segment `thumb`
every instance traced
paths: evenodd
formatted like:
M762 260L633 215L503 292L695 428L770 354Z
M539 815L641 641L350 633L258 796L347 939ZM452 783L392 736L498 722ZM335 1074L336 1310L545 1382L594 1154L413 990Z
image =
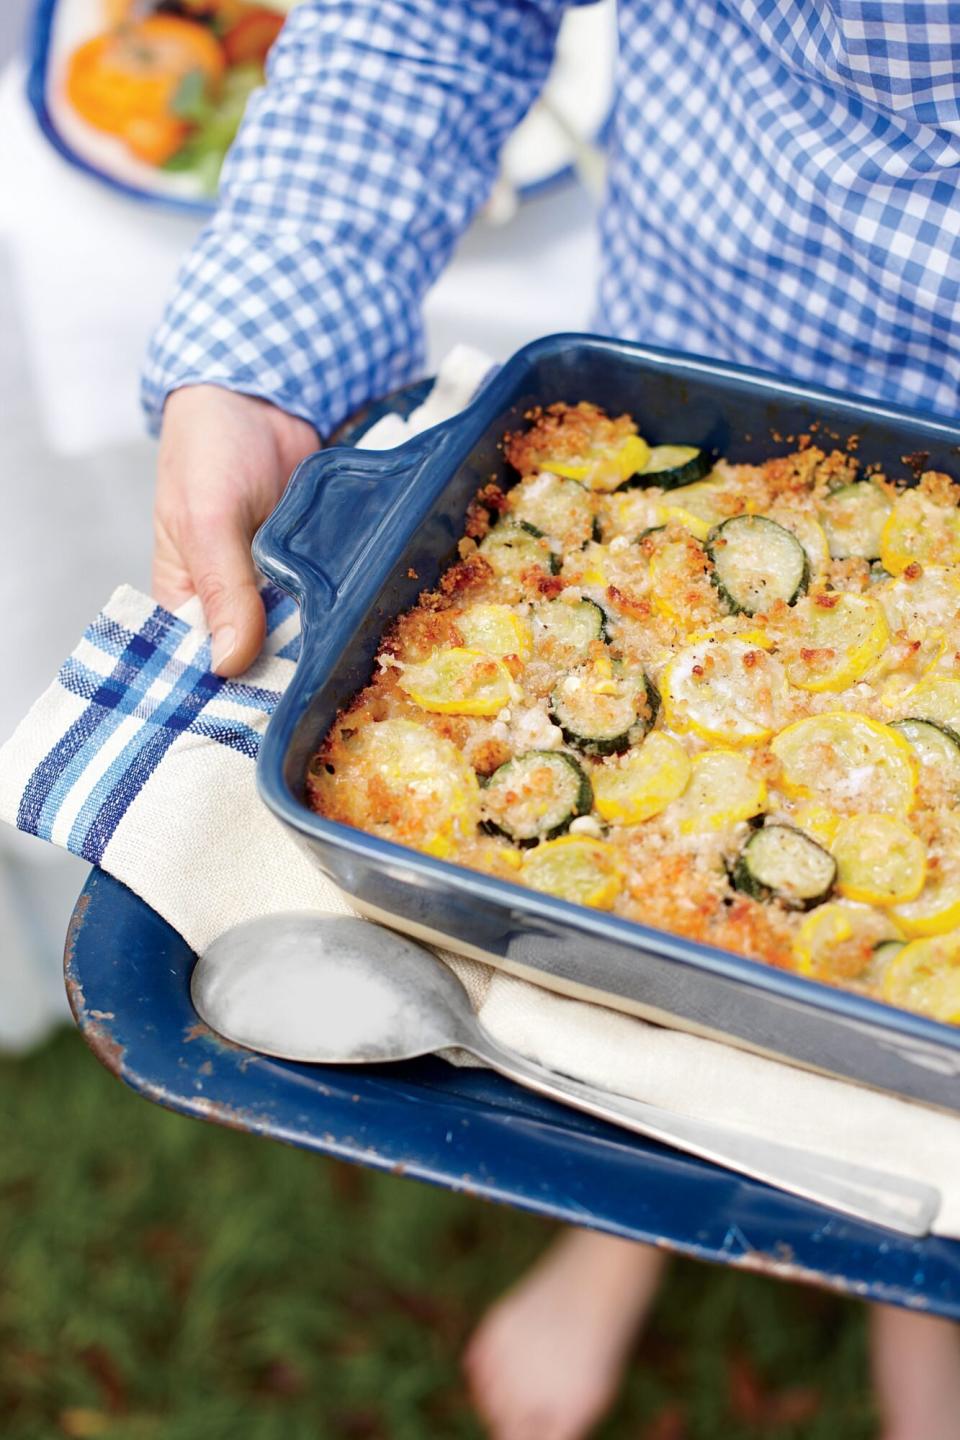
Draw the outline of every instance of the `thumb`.
M211 668L222 677L233 677L241 674L252 664L261 649L265 633L265 616L257 585L256 573L251 554L249 537L240 526L219 522L207 531L196 535L196 544L186 558L194 586L203 606L205 617L212 634Z

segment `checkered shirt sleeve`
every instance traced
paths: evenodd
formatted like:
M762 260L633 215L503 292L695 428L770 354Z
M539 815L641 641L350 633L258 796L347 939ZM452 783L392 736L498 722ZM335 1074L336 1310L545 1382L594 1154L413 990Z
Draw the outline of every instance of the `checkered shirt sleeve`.
M949 0L619 0L620 53L607 194L601 217L601 268L594 324L599 331L723 359L951 416L960 406L960 8ZM190 258L152 351L146 380L147 406L156 418L167 390L204 378L266 396L325 428L355 405L399 383L421 364L419 302L490 183L500 145L543 81L562 7L560 0L330 2L295 12L281 41L269 86L254 105L226 171L222 209Z
M270 400L326 433L354 407L409 380L424 364L420 303L495 179L501 145L539 93L550 64L565 0L306 0L290 16L271 55L266 86L254 96L221 178L219 209L187 257L161 324L151 343L144 375L143 402L155 430L168 392L177 387L205 381Z
M953 417L960 408L960 10L954 0L665 0L633 5L622 0L621 87L611 150L609 190L603 218L597 327L614 334L724 359Z

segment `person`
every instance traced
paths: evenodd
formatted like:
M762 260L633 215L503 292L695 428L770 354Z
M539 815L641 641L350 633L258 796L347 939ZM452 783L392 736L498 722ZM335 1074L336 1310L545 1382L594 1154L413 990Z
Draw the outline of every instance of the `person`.
M224 169L218 210L187 258L146 361L143 402L160 442L156 504L155 592L169 606L199 593L214 637L213 665L223 676L242 673L261 647L264 624L250 553L251 534L275 504L294 465L351 410L417 375L424 361L419 305L493 184L501 145L539 93L549 66L565 0L304 0L289 18ZM945 414L956 413L960 374L960 32L948 0L620 0L617 96L610 133L595 325L598 331L744 363L819 384ZM478 1409L496 1440L572 1440L587 1433L610 1403L630 1346L655 1294L663 1259L654 1251L585 1231L572 1231L485 1318L467 1351L466 1367ZM872 1313L874 1371L885 1440L945 1440L960 1434L960 1345L955 1327L928 1317L876 1306Z

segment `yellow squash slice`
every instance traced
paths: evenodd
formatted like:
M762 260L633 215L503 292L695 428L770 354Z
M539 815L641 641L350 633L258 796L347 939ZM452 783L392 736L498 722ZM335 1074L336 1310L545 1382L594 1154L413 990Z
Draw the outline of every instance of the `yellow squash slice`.
M913 940L894 957L885 970L882 992L888 1002L929 1016L935 1019L955 1024L960 1022L960 930L931 937Z
M670 490L670 503L682 507L685 512L695 515L710 528L738 513L743 513L743 506L738 497L736 484L719 476L715 476Z
M904 574L887 580L870 591L883 607L891 634L897 636L899 632L908 640L919 640L928 628L951 629L960 615L960 572L956 568L929 565L921 567L920 575L910 576Z
M901 933L886 913L865 905L839 901L818 906L805 917L796 935L793 948L796 967L800 973L831 983L842 983L863 978L872 965L874 947L887 941L901 939Z
M609 547L605 544L591 541L578 553L568 558L564 568L564 578L571 584L584 586L605 587L610 583L608 568L610 557Z
M787 685L783 667L776 657L739 638L704 640L682 649L663 672L661 690L667 724L675 730L692 731L710 743L738 746L759 743L781 724L787 708Z
M843 818L830 808L815 801L809 801L800 805L792 817L792 823L826 848L830 848Z
M913 718L932 721L947 728L955 733L960 733L960 678L932 674L925 677L902 697L901 712Z
M462 841L473 839L479 819L480 791L475 772L454 744L418 722L395 718L365 725L343 744L333 775L324 767L313 782L324 803L324 812L332 818L443 858L451 855Z
M405 665L399 681L400 686L421 709L436 713L487 716L495 715L515 697L516 688L508 670L502 661L480 649L454 647L433 652L423 663Z
M688 631L694 623L703 603L717 609L716 590L709 582L707 561L702 547L689 532L683 533L674 528L664 533L651 536L653 547L649 569L650 594L654 605L661 613Z
M627 437L618 446L604 448L572 460L544 460L542 468L556 475L579 481L588 489L596 491L612 491L645 467L650 457L650 447L641 436L632 435Z
M772 506L764 511L765 515L792 533L799 541L807 556L811 579L815 579L822 575L830 560L828 541L823 527L813 514L796 510L790 505L781 503Z
M890 636L882 605L870 597L847 593L828 592L815 595L800 601L795 608L796 622L803 640L786 667L787 678L795 687L814 692L844 690L861 678L883 653Z
M533 646L532 628L529 621L509 606L501 604L476 604L456 619L455 623L467 646L498 658L514 655L525 661L531 655Z
M688 785L671 813L676 815L681 834L701 834L722 830L762 813L767 803L766 785L762 777L754 773L751 756L746 752L727 749L712 749L701 752L693 761Z
M901 904L915 899L923 888L926 872L926 851L920 839L903 823L887 815L867 813L846 818L839 826L831 848L838 867L838 890L848 899L881 906Z
M525 856L521 872L522 879L534 888L566 900L600 909L610 909L622 885L622 870L615 846L603 841L568 835L539 845Z
M960 881L952 880L930 881L915 899L895 907L891 912L904 932L910 936L928 936L946 933L960 926Z
M839 711L810 717L787 726L771 742L770 749L782 766L779 786L789 795L816 800L822 804L845 810L906 813L912 806L918 771L916 756L906 739L894 729L857 713Z
M883 527L881 538L881 558L884 568L892 575L898 576L915 562L925 565L950 565L960 563L960 512L957 508L936 504L916 489L911 489L902 494L896 501Z
M821 510L823 525L831 556L839 558L848 557L875 558L880 554L882 530L891 510L891 503L886 493L878 486L867 480L843 485L825 498Z
M705 540L710 532L711 526L692 512L674 503L660 503L655 506L655 520L658 525L676 524L681 526L699 541Z
M659 813L683 792L690 778L691 766L686 751L678 741L660 731L652 731L643 742L620 759L608 761L591 772L595 808L604 819L615 824L636 825Z

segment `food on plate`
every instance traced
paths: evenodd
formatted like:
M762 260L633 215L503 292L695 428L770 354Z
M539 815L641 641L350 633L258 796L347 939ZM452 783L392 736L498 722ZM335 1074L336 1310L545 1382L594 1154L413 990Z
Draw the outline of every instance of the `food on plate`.
M265 57L283 25L284 15L274 6L244 0L109 0L104 12L104 29L80 45L69 57L64 78L64 96L78 116L98 130L117 138L134 157L152 166L194 172L208 189L214 190L222 160L237 131L249 95L263 80Z
M537 410L503 442L511 476L483 487L470 507L457 561L386 634L372 682L341 712L309 767L309 801L322 815L562 899L683 935L960 1024L960 486L936 471L916 482L860 471L854 456L810 443L760 464L732 464L684 443L648 442L629 415L611 416L585 401Z

